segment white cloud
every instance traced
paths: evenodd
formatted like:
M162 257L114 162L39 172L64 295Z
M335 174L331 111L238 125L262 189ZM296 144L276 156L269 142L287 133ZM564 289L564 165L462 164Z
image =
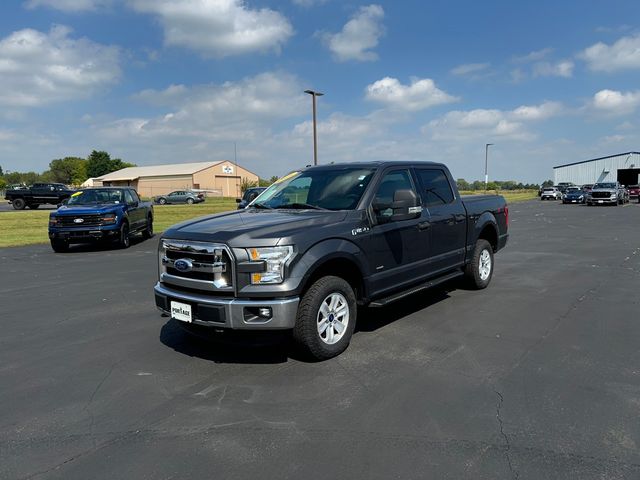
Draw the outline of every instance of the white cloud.
M490 64L488 63L472 63L468 64L463 64L456 67L451 70L451 74L459 76L464 76L472 74L476 74L480 72L484 71L489 68Z
M490 140L501 139L520 141L527 141L535 139L536 135L528 130L526 124L529 122L547 119L562 112L561 104L554 102L546 102L540 105L521 106L513 110L507 111L495 109L478 109L467 111L452 111L437 119L433 120L422 128L422 132L435 140L474 141L480 139Z
M46 7L68 12L92 11L109 6L113 4L113 0L28 0L24 3L26 7L31 9L41 7Z
M243 0L130 0L131 5L136 11L157 15L163 27L166 45L190 48L205 55L219 58L258 51L274 51L279 52L282 46L293 34L293 28L287 19L280 13L267 8L249 9Z
M533 65L533 76L556 76L566 78L572 77L575 64L570 60L563 60L555 63L547 62L539 62Z
M373 4L361 7L344 26L340 32L334 34L326 33L322 36L324 42L338 61L347 61L351 60L362 61L375 61L378 57L377 53L371 50L377 46L380 38L384 35L385 31L382 21L384 17L384 10L380 5Z
M411 85L403 85L396 78L386 77L371 84L366 87L366 99L373 101L395 108L408 111L416 111L425 109L434 106L458 101L460 99L450 95L436 87L435 82L431 79L425 79L411 78Z
M281 119L295 117L308 112L309 108L307 100L302 92L302 87L296 77L285 73L267 72L235 82L229 82L188 87L181 85L172 85L164 90L146 89L133 97L156 106L169 106L169 111L163 115L151 118L125 118L106 124L95 125L96 127L111 138L124 138L128 136L141 138L159 136L170 137L198 138L202 140L220 139L225 138L231 141L252 136L266 135L273 124Z
M640 34L623 37L611 45L600 42L589 47L579 54L579 58L587 62L590 69L594 71L612 72L621 70L640 69Z
M561 103L557 102L545 102L539 105L527 106L521 106L512 111L512 117L522 120L529 120L534 121L547 119L562 113L563 107Z
M596 110L609 115L622 115L632 113L640 104L640 91L628 92L623 92L607 89L599 91L593 96L592 105Z
M74 39L70 37L70 29L62 26L55 26L47 34L31 29L19 30L0 40L0 105L30 107L56 102L86 97L98 90L115 82L120 78L119 51L116 47L98 44L86 39Z
M554 49L549 47L540 50L534 51L522 56L513 57L513 61L517 63L528 63L541 60L548 56L548 55L554 51Z

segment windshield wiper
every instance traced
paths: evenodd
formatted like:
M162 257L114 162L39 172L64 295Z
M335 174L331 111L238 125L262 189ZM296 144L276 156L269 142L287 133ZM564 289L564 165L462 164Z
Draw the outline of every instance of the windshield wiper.
M290 203L292 204L287 204L281 205L277 208L305 209L325 210L329 210L328 209L318 206L305 203Z
M273 207L267 205L262 203L254 203L249 206L253 208L264 209L273 209Z

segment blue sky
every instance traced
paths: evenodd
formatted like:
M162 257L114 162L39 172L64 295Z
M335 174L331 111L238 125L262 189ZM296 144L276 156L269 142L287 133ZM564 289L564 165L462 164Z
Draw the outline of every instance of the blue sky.
M67 156L87 156L92 149L102 149L137 165L232 159L237 144L238 162L266 178L312 163L311 98L302 91L311 87L326 93L319 102L319 162L370 160L422 159L447 162L456 178L479 179L483 176L485 143L495 143L490 153L490 178L539 182L552 176L551 166L640 148L640 24L639 1L580 2L442 1L361 2L330 0L26 0L1 2L0 11L0 164L6 170L45 170L52 159Z

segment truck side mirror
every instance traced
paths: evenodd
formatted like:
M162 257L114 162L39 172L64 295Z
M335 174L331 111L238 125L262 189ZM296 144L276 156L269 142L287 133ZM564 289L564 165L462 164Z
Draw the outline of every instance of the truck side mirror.
M241 203L242 199L238 198L235 199L236 203Z
M414 191L410 189L401 189L394 192L393 202L387 203L377 203L373 205L377 223L382 224L395 221L399 221L412 219L420 217L423 208L419 204L418 198Z

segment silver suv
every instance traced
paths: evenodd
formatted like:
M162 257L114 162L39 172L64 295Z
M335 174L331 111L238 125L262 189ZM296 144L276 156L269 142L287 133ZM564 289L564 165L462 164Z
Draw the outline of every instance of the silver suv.
M562 192L556 187L547 187L542 190L541 196L541 200L557 200L562 198Z

